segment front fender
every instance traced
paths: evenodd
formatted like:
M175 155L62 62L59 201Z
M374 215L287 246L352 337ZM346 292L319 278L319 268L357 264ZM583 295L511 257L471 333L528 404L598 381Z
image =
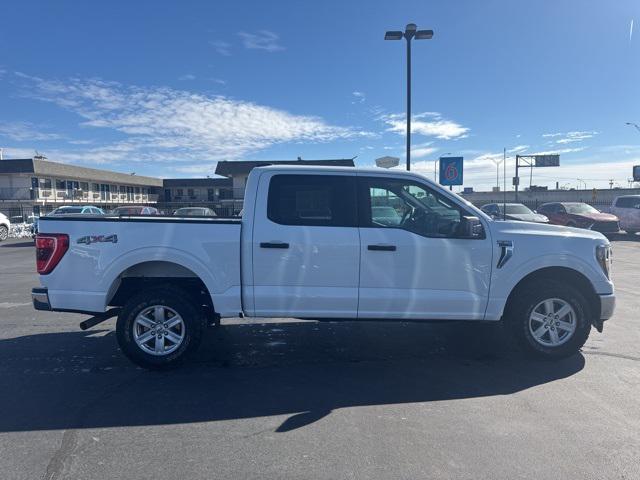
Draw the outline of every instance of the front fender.
M602 272L596 269L597 265L593 265L581 257L567 253L559 254L546 254L531 258L525 262L519 263L513 261L509 262L501 269L494 269L494 276L492 280L491 293L485 317L488 320L497 320L501 318L509 296L518 283L527 276L541 269L552 267L566 268L577 272L585 277L593 286L597 294L610 294L614 291L611 282L607 281Z

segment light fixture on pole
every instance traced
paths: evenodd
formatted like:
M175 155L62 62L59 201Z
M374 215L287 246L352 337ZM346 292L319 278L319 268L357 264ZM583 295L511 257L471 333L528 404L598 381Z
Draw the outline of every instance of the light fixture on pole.
M499 182L499 166L503 163L504 159L497 157L491 157L490 159L492 163L496 166L496 191L497 193L500 189Z
M625 122L626 125L635 127L640 133L640 127L637 123L631 122Z
M397 40L406 39L407 49L407 107L406 118L407 122L406 133L406 168L410 171L410 147L411 125L411 40L415 38L416 40L431 39L433 36L433 30L417 30L416 24L411 23L406 25L404 32L400 31L386 31L384 40Z

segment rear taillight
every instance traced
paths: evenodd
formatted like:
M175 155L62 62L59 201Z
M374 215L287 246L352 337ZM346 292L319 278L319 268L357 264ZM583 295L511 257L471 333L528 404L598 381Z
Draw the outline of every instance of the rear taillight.
M37 272L42 275L49 274L57 265L67 251L69 246L69 237L65 234L37 234L35 243L36 247L36 260Z

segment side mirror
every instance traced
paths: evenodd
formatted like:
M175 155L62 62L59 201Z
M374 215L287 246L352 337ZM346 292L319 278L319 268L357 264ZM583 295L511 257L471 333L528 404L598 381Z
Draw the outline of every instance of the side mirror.
M485 238L485 234L483 226L478 217L472 216L464 216L461 218L460 229L460 233L459 238L475 239L476 238Z

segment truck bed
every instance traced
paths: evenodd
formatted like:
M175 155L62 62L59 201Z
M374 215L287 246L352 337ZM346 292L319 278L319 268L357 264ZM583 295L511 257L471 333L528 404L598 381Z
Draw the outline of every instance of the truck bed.
M202 280L211 295L213 303L220 312L240 312L240 250L241 218L141 216L102 216L76 215L60 217L42 217L39 222L39 234L66 234L70 237L68 251L50 274L40 276L42 285L47 289L52 309L80 310L90 312L105 312L123 277L146 276L151 271L173 277L197 276Z

